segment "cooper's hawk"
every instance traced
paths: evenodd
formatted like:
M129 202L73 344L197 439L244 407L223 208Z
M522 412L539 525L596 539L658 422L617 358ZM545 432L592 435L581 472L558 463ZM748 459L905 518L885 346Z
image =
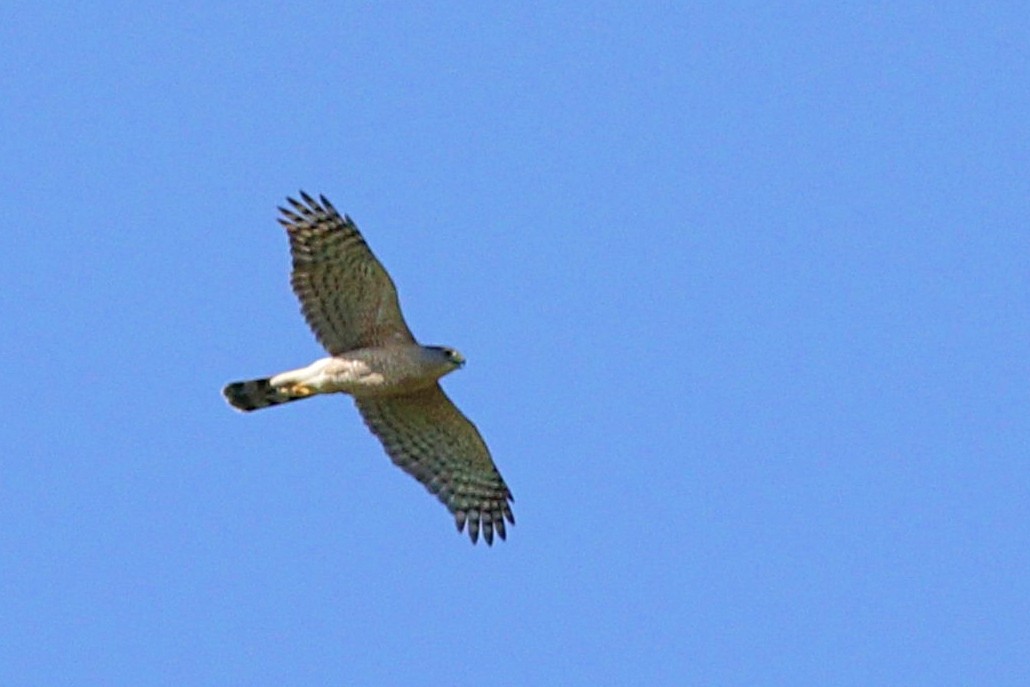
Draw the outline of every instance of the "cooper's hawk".
M515 524L510 504L513 496L500 475L479 432L444 393L437 380L464 365L464 358L452 348L419 345L403 320L394 284L349 217L340 215L323 195L319 202L301 192L302 203L288 197L292 209L279 208L289 238L293 265L291 282L309 326L330 355L307 366L262 379L230 383L222 393L237 410L250 411L326 393L350 393L369 429L378 437L392 461L418 480L453 513L459 533L466 525L473 544L481 531L486 542L492 544L495 530L502 540L506 537L505 521Z

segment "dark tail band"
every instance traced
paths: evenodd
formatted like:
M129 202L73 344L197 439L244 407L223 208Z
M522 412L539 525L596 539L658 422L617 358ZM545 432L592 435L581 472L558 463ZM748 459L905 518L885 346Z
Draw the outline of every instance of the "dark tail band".
M269 378L230 383L223 389L222 394L231 406L242 411L247 412L302 399L307 396L291 396L284 391L271 386Z

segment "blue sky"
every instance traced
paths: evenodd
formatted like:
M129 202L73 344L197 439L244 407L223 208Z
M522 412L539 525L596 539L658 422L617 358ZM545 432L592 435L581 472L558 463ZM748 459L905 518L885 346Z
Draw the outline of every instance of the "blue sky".
M510 3L499 9L476 3L180 3L174 7L103 3L13 3L0 24L0 172L6 197L0 343L7 392L2 397L0 496L0 685L371 685L375 684L610 685L1024 685L1030 683L1030 267L1030 17L1020 3ZM324 194L355 219L397 282L408 323L423 342L457 346L470 362L444 386L483 432L514 494L517 523L504 544L472 547L419 485L391 465L346 398L321 398L246 416L230 411L218 393L225 382L305 364L321 355L288 287L288 249L274 207L300 189Z

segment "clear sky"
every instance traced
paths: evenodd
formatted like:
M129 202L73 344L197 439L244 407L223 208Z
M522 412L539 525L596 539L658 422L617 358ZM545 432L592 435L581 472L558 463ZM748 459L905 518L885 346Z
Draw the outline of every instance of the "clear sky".
M187 3L7 3L0 26L0 170L5 200L0 301L0 418L0 682L4 687L122 685L1030 685L1030 17L1024 3L504 3ZM223 383L306 364L321 355L289 288L287 244L274 208L300 189L323 194L355 219L396 280L409 324L422 341L458 347L470 362L443 385L483 432L514 495L517 523L504 543L473 547L422 487L391 465L347 398L322 398L242 416L219 396Z

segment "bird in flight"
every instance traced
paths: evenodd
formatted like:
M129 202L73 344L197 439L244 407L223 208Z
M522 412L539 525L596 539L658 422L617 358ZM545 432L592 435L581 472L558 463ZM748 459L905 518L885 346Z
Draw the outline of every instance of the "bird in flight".
M457 408L440 387L439 378L465 365L463 356L451 347L419 345L403 319L394 283L348 215L341 216L324 195L317 200L302 192L300 201L288 197L289 208L279 207L289 240L292 259L291 283L306 321L329 355L299 369L290 370L265 378L229 383L222 394L233 407L247 412L323 394L342 393L351 395L364 421L394 463L420 482L452 512L459 533L466 528L473 544L481 532L487 544L493 544L494 533L506 539L506 522L515 524L511 506L513 498L475 425Z

